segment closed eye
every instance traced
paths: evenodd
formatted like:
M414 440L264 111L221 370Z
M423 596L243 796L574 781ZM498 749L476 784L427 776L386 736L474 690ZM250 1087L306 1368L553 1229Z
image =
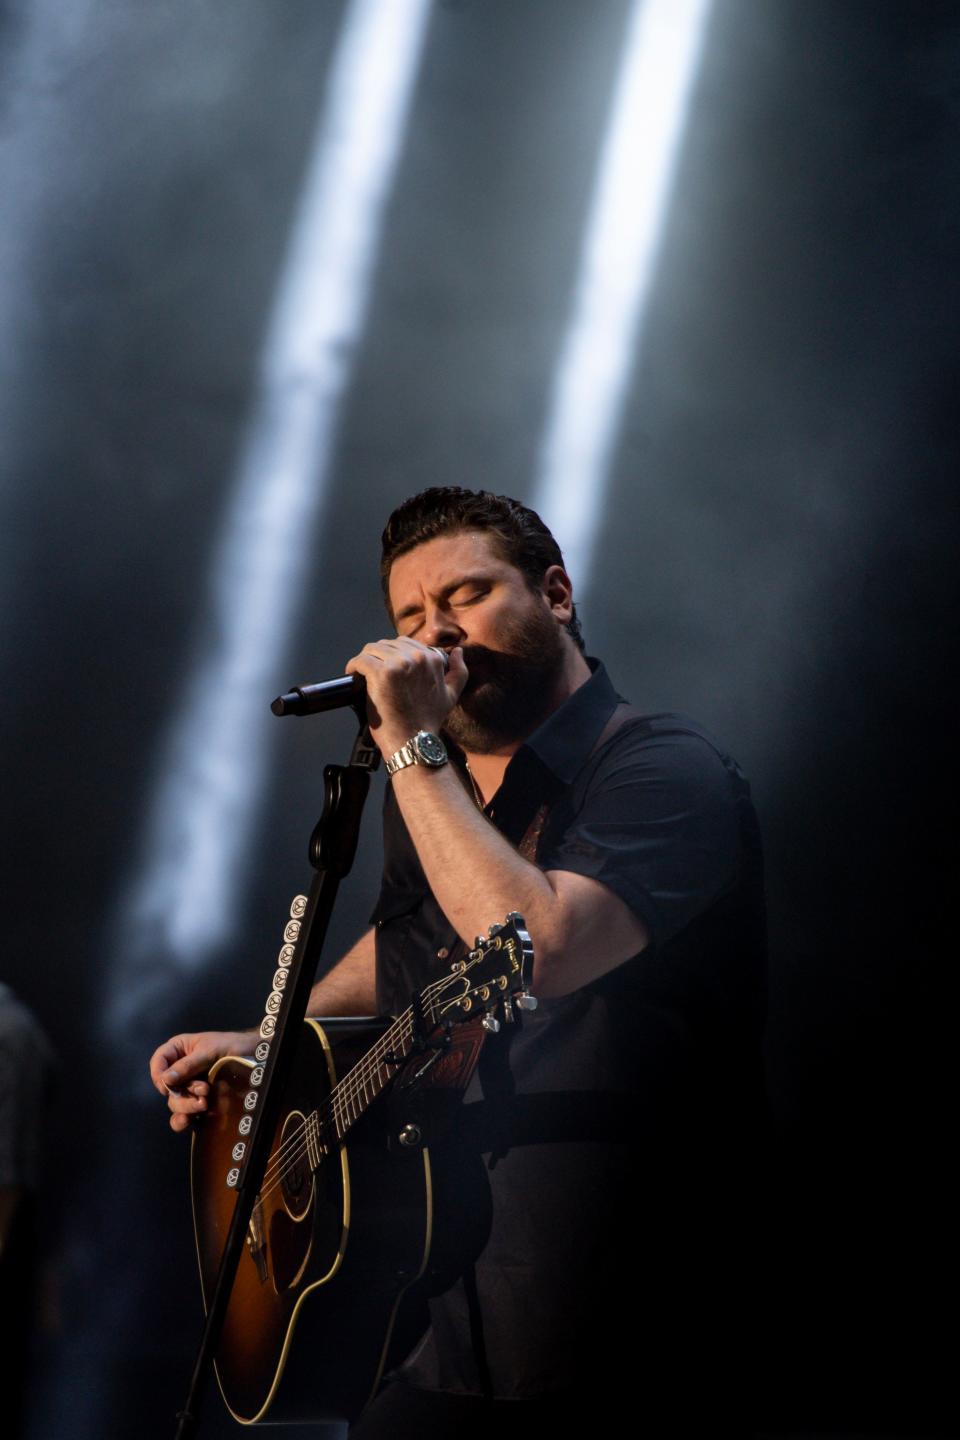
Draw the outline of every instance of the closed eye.
M447 592L445 603L451 608L461 608L478 603L489 596L494 586L490 584L483 584L467 591L466 584L476 584L476 582L463 582L463 589L455 589ZM398 613L395 621L398 635L413 636L423 623L424 613L422 609L411 607Z
M414 636L423 624L423 615L421 611L415 615L409 615L404 617L398 629L398 633L408 637ZM474 604L486 597L490 592L486 590L472 595L457 599L452 599L448 602L452 608L464 608Z

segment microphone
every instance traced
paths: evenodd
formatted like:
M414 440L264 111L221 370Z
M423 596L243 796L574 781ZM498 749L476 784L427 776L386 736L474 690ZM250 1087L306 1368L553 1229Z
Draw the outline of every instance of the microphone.
M366 680L361 674L351 674L323 682L292 687L289 691L277 697L270 705L272 713L277 716L297 715L301 716L321 713L361 703L366 695ZM439 647L428 647L442 658L445 671L449 666L449 655Z

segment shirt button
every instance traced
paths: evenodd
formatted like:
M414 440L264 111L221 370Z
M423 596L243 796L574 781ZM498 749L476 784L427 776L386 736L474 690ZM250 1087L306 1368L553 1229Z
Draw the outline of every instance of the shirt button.
M441 947L437 952L437 958L442 961L448 958L449 952L448 947Z

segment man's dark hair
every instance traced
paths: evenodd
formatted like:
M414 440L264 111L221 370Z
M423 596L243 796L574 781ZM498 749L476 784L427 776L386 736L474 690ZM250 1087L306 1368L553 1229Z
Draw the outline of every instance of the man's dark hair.
M382 534L381 581L389 611L389 575L395 559L419 545L440 536L467 530L478 530L492 534L503 559L522 573L531 589L538 590L547 567L564 564L560 548L548 528L534 511L514 499L484 491L473 491L458 487L433 487L405 500L390 516ZM580 626L574 607L571 619L564 628L582 653L585 649Z

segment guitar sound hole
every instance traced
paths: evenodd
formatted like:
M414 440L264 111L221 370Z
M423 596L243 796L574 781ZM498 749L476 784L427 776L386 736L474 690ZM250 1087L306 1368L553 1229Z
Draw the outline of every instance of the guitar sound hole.
M283 1157L281 1187L284 1206L290 1216L297 1220L302 1219L310 1205L313 1191L310 1157L304 1138L306 1117L300 1111L291 1111L286 1118L281 1135L280 1151Z

